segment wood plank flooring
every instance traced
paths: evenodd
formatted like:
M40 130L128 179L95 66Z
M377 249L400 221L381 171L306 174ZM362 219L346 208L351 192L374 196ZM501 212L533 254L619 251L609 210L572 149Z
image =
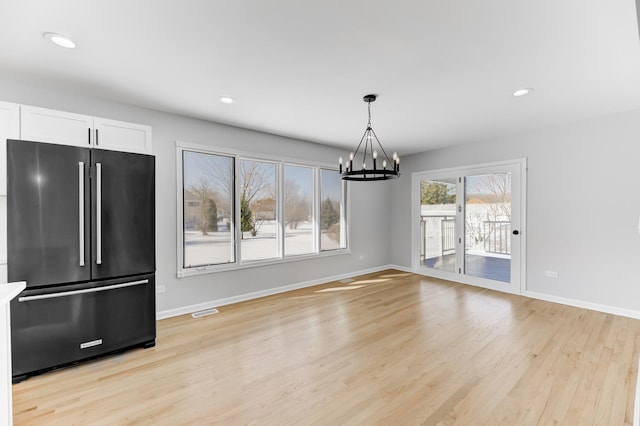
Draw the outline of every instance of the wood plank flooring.
M640 321L462 285L391 270L360 277L350 284L332 283L220 308L219 314L196 319L184 316L159 321L157 347L138 350L38 376L13 386L15 424L72 425L166 424L281 425L454 425L617 425L632 424L635 389L640 342Z

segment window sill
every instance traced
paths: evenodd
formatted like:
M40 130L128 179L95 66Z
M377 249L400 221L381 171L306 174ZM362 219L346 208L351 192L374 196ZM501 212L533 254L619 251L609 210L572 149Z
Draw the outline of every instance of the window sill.
M223 272L226 272L251 268L269 266L309 260L342 255L351 254L350 248L333 250L317 253L293 256L281 259L268 259L229 264L213 265L183 269L179 268L177 274L178 278Z

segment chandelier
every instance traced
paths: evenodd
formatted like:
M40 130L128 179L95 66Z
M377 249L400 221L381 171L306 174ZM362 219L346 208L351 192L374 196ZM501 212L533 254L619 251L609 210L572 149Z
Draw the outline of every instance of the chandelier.
M368 120L367 127L355 151L350 153L348 161L344 164L341 156L339 159L339 167L342 180L361 181L372 181L393 179L400 177L399 168L399 164L400 160L396 152L393 153L392 159L389 158L377 137L371 125L371 113L370 111L371 103L376 100L376 95L370 94L363 97L363 100L367 103L368 111ZM374 146L374 140L378 145ZM379 164L379 159L383 160Z

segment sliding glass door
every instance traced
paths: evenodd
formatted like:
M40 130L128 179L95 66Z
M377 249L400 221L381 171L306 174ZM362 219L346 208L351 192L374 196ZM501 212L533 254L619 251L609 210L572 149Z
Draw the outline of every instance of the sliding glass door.
M522 258L523 236L521 227L524 219L522 206L524 198L523 173L525 169L525 160L474 167L413 174L414 208L415 223L413 241L414 270L422 274L514 293L521 293L524 263Z

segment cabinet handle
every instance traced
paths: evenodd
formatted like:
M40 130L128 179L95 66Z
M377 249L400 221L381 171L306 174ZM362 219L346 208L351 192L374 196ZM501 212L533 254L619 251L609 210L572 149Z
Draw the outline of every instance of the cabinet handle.
M102 220L101 216L102 204L102 197L101 182L102 178L101 167L101 163L96 163L96 264L98 265L102 264Z
M85 225L84 216L85 212L84 211L84 162L78 162L78 209L79 219L78 223L79 227L79 266L85 266L85 258L84 256L85 248L84 244L85 240L84 229Z
M90 146L91 142L91 128L88 128L88 143Z
M55 298L75 295L80 294L92 293L128 287L145 284L149 283L147 279L142 280L117 284L101 287L86 289L76 290L54 293L40 294L42 295L27 296L19 297L17 302L25 302L34 300L38 300Z
M96 146L100 145L99 144L99 130L97 129L95 130L96 136Z

